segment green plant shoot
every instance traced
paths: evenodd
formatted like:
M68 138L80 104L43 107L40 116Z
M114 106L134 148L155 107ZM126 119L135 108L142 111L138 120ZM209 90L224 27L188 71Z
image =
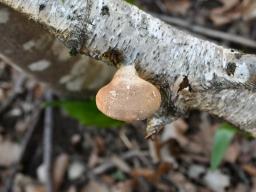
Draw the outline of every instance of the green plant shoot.
M232 139L237 131L237 129L233 126L227 123L222 123L217 130L214 137L214 142L211 157L211 170L216 170L220 164L225 154L225 153L229 146Z
M68 114L70 116L78 120L82 125L89 126L95 126L100 128L113 127L118 127L120 126L124 123L110 118L104 115L98 110L96 106L95 101L91 100L80 101L68 100L64 100L62 101L58 101L47 103L46 102L46 106L51 106L62 107Z

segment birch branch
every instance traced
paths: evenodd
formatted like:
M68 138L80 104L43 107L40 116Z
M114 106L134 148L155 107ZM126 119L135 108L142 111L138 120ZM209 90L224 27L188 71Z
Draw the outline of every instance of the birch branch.
M180 115L184 114L191 109L197 109L206 111L219 116L244 129L250 132L254 132L256 125L256 117L253 112L256 110L255 95L256 73L256 56L246 54L233 50L227 49L210 42L196 38L169 25L147 14L135 7L121 0L67 0L63 1L59 0L0 0L0 1L19 12L23 13L36 22L41 24L59 39L72 51L79 52L98 60L110 63L114 65L135 65L140 76L159 86L166 97L159 114L156 114L154 122L158 122L158 120L168 119L169 115Z

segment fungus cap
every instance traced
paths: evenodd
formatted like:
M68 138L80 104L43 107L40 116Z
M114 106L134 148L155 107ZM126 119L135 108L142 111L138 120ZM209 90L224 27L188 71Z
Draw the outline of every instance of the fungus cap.
M138 120L143 120L151 116L159 109L161 102L161 96L159 90L152 84L144 80L138 76L134 67L135 66L122 66L116 73L113 78L111 82L99 90L96 96L96 102L98 109L106 115L114 119L123 121L130 122Z

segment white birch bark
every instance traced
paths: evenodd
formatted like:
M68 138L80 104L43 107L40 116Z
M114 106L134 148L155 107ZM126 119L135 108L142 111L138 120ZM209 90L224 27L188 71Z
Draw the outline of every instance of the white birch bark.
M163 106L159 113L150 125L158 124L171 115L175 116L184 114L191 109L196 109L203 110L224 118L239 127L253 133L255 132L256 124L256 118L255 114L256 106L255 96L256 80L256 56L244 54L234 50L227 49L210 42L196 38L173 27L147 14L135 7L121 0L16 0L0 0L3 3L24 14L28 17L41 24L63 42L70 50L79 52L99 60L111 63L114 65L135 65L140 76L158 86L162 91L162 96L165 96Z

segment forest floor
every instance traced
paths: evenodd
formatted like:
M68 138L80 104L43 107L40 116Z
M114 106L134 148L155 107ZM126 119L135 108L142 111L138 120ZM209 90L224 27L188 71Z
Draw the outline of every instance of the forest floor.
M237 133L231 143L219 168L213 172L209 169L215 131L223 121L204 112L192 111L185 119L179 119L173 123L166 126L163 132L154 140L148 140L144 139L145 127L145 122L139 122L123 125L119 128L98 128L94 126L83 126L66 114L62 109L51 107L46 108L41 104L52 99L59 99L47 87L28 77L0 61L0 192L44 192L48 191L79 192L146 192L151 191L176 192L225 192L256 192L256 141L242 133ZM161 0L139 0L134 2L138 6L145 11L197 36L249 53L256 53L256 2L252 0Z

